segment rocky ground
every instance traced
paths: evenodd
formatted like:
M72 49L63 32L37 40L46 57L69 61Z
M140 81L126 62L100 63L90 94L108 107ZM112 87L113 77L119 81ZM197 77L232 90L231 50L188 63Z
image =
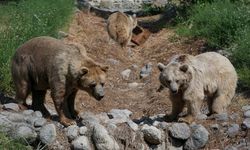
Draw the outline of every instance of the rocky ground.
M34 147L41 147L45 146L49 149L74 149L85 150L89 149L108 150L129 149L140 150L149 149L155 150L174 149L249 149L250 139L250 108L249 104L250 100L249 95L242 93L237 93L227 113L216 116L215 118L209 119L204 114L204 119L190 125L184 123L170 122L165 122L162 118L164 114L171 112L171 106L166 89L160 93L155 91L159 88L158 76L159 72L156 66L158 62L166 63L169 58L173 55L182 53L197 54L205 49L204 40L183 38L176 35L173 29L163 28L156 32L151 34L147 42L140 46L131 45L125 50L109 38L106 29L106 23L105 19L98 17L93 14L77 11L69 26L69 33L59 32L65 42L76 42L84 45L87 49L89 56L101 63L109 65L108 77L105 87L106 93L104 99L98 102L84 92L78 92L76 106L81 112L81 117L77 125L65 128L58 122L56 117L52 120L47 120L43 118L40 112L30 110L20 111L16 104L10 103L12 98L8 98L3 95L0 96L1 103L0 120L1 130L6 132L14 138L21 138ZM46 105L52 115L56 115L53 103L48 93L46 100ZM206 107L204 104L204 113L206 113Z

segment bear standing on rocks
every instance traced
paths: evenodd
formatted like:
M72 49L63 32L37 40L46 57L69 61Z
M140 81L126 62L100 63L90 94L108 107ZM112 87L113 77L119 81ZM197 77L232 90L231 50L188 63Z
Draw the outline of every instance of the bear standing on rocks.
M127 15L124 13L120 12L116 12L116 13L111 14L108 19L107 27L108 33L111 38L119 43L123 48L127 46L130 41L132 37L132 33L133 29L137 26L137 21L136 16L132 15L134 16Z
M49 117L50 115L44 104L45 96L47 89L51 89L51 96L52 98L61 123L66 126L75 124L75 121L69 118L76 118L79 112L80 111L75 110L74 104L76 94L79 88L87 92L98 100L101 100L104 96L104 84L108 67L97 63L87 56L84 47L74 44L66 44L59 40L49 37L38 37L30 40L19 47L13 57L12 62L12 76L16 92L16 100L21 101L25 104L27 96L32 92L32 109L41 111L45 117ZM66 117L67 112L71 115Z
M227 58L217 53L213 52L208 52L196 56L186 55L187 54L175 56L166 66L161 63L158 64L158 67L161 72L159 78L161 85L159 92L165 87L169 88L171 97L170 97L172 104L172 113L168 116L166 116L166 119L171 120L176 119L179 113L182 112L184 105L186 104L188 109L188 113L186 117L179 118L179 121L183 121L188 123L192 123L201 113L200 109L203 101L206 97L210 113L215 113L219 114L225 112L231 101L235 93L236 88L237 84L237 74L234 67Z

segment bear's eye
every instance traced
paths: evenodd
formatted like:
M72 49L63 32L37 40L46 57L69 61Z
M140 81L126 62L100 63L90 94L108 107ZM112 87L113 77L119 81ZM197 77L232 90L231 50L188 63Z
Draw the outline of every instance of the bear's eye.
M104 86L105 83L100 83L102 87L103 86Z
M179 83L179 80L176 80L177 83Z
M169 84L171 83L171 80L168 80L166 81L168 85Z
M96 83L92 83L88 86L93 87L97 86L96 85Z

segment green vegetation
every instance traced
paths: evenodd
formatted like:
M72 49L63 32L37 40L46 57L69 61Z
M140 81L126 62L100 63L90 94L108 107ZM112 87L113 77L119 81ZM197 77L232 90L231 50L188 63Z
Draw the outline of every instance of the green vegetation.
M0 133L0 149L3 150L31 150L32 148L28 146L23 145L22 143L17 140L10 139L8 136L5 136L7 135L1 132Z
M73 11L73 0L53 0L55 1L47 0L21 0L16 2L10 2L2 4L0 2L0 91L11 92L13 91L11 81L10 66L10 62L11 58L17 47L26 41L34 37L41 36L48 36L57 37L57 31L65 26L70 19L71 15Z
M230 59L236 68L240 79L240 85L246 87L250 88L250 16L250 6L248 1L242 0L223 0L205 1L205 0L192 5L187 13L187 19L182 21L178 26L177 32L182 35L201 38L205 39L210 47L214 49L223 49L229 51L231 54Z

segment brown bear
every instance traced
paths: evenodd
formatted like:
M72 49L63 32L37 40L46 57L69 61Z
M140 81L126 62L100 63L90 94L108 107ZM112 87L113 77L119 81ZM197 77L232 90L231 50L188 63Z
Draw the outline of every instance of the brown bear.
M75 121L69 118L77 118L78 112L74 107L75 96L76 96L78 89L86 91L96 99L101 100L104 96L104 84L108 67L97 63L87 56L84 47L76 44L66 44L59 40L49 37L36 37L26 42L17 49L13 57L11 71L12 69L12 76L16 92L16 100L21 101L25 104L27 96L32 92L32 109L41 111L45 117L49 117L50 115L44 104L45 96L47 89L51 89L51 95L57 112L59 116L60 121L63 125L68 126L75 123ZM66 116L67 112L69 112L70 116Z
M184 105L186 104L188 109L188 113L186 117L179 118L179 121L183 121L189 123L193 122L201 113L200 111L203 100L206 99L207 101L210 113L215 113L219 114L225 112L233 97L235 93L237 82L237 74L234 67L227 58L217 53L213 52L209 52L194 56L185 54L176 56L171 59L171 60L166 66L161 63L158 64L158 67L161 72L159 78L162 87L158 90L162 90L164 86L170 89L170 97L172 104L172 113L166 117L171 120L176 119L178 115L183 109Z
M126 47L131 40L132 36L132 31L137 25L137 20L135 15L131 16L121 12L116 12L112 14L111 14L108 19L107 28L108 33L111 38L119 43L123 48Z

